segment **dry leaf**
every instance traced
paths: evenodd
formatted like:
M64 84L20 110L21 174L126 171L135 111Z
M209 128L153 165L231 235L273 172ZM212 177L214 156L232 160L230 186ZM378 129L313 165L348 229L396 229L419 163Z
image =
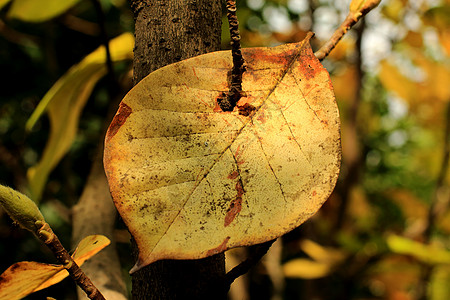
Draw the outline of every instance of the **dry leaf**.
M11 300L20 299L31 293L39 287L44 282L45 282L59 272L65 269L60 265L53 265L42 263L24 261L26 262L19 262L12 265L4 272L0 275L0 300Z
M106 237L102 235L91 235L82 239L78 245L72 256L72 257L78 266L82 266L85 261L92 257L104 248L110 244L110 240ZM70 274L64 269L58 273L53 276L48 280L34 290L32 291L34 292L38 291L60 282Z
M140 252L138 261L132 272L159 259L196 259L219 253L234 247L256 244L276 238L297 227L317 211L333 190L339 172L340 160L339 117L328 72L315 57L309 45L310 34L303 42L271 48L255 48L242 50L247 69L243 76L243 89L247 96L241 98L233 112L222 112L216 101L228 88L227 75L233 64L230 51L210 53L167 66L152 73L131 90L124 99L108 131L105 143L104 163L115 205L136 241Z
M13 265L0 275L0 300L11 300L20 299L32 293L48 287L61 281L69 275L62 265L56 265L34 262L25 262L14 263ZM87 260L105 247L110 243L109 239L104 236L98 235L92 235L83 239L80 243L72 256L77 264L80 266Z

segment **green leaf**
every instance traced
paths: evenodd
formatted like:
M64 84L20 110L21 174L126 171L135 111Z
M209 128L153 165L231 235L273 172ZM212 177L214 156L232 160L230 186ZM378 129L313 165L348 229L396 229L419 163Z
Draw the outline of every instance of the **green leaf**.
M107 73L105 64L106 56L104 47L102 46L87 56L78 64L74 66L56 82L43 98L26 124L26 128L30 130L42 114L46 111L48 111L51 127L50 135L42 157L38 164L28 170L28 176L32 199L36 201L39 201L44 186L50 173L70 148L76 134L81 113L95 85L101 77ZM132 51L134 44L133 36L129 33L125 33L110 42L111 57L114 62L132 58Z
M72 7L81 0L18 0L14 0L9 11L8 16L11 18L15 18L23 21L30 22L43 22L53 18L63 13Z
M392 235L387 238L387 243L389 248L394 252L400 254L410 255L423 262L430 264L450 264L450 251L440 248L434 245L428 245L395 235Z

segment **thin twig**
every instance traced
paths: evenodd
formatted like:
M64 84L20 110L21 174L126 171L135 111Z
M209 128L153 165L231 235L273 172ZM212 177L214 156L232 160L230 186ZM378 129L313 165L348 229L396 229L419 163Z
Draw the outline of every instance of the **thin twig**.
M97 15L98 23L100 30L100 38L105 48L106 52L106 65L110 82L111 87L115 87L115 78L112 61L109 44L109 39L106 31L105 22L105 16L103 10L99 1L97 0L91 0L94 7Z
M245 70L244 60L242 55L240 41L240 34L238 28L239 24L236 13L236 0L226 0L227 12L227 16L229 24L231 41L230 40L233 63L233 67L231 73L231 82L229 92L223 97L218 101L220 108L224 111L232 111L241 97L242 97L242 75Z
M326 57L327 57L344 35L363 17L380 3L380 0L371 0L357 12L351 11L347 16L343 22L339 27L333 34L329 40L317 51L313 54L321 61Z
M85 292L89 299L98 300L105 300L104 296L101 293L93 284L91 281L79 267L61 243L58 238L53 232L48 223L44 222L39 222L42 224L38 232L38 236L47 246L53 253L57 259L69 273L71 277L81 289Z
M267 252L271 246L276 240L276 239L269 241L249 248L254 250L249 254L249 257L231 270L225 275L225 283L229 288L234 281L236 279L242 275L246 274L252 267L256 265Z

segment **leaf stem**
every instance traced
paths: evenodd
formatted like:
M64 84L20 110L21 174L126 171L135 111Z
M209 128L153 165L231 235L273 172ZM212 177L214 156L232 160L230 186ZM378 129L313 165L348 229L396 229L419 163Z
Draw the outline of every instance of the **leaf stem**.
M330 52L334 49L337 44L348 31L362 18L374 8L378 5L380 1L372 1L361 8L361 10L355 12L351 11L349 13L345 19L342 23L329 39L319 50L314 53L317 58L321 61L328 56Z
M234 281L236 279L242 275L246 274L250 269L258 263L267 252L272 245L276 240L276 239L251 247L253 250L250 254L247 259L242 262L231 270L225 275L225 282L229 288Z
M240 41L240 33L238 28L239 24L236 13L236 0L226 0L227 16L229 24L230 33L231 41L230 40L233 63L233 67L231 73L231 81L230 88L227 94L218 101L220 108L224 111L232 111L241 97L242 97L242 75L245 70L244 60L242 55Z
M54 254L57 259L69 273L71 277L81 289L85 292L89 299L96 300L105 300L104 296L100 292L86 275L79 267L61 243L50 227L48 223L42 221L38 221L35 223L41 227L37 231L37 235L47 246Z

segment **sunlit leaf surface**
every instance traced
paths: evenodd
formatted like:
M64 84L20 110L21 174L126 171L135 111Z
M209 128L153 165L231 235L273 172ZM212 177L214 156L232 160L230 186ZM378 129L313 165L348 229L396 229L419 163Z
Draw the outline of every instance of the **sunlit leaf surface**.
M0 300L10 300L21 299L27 295L40 290L46 288L59 282L69 275L62 265L56 265L34 262L20 262L12 265L4 272L0 276ZM83 239L80 243L72 256L77 264L80 266L88 259L110 244L109 239L104 236L98 235L92 235Z
M228 88L227 74L231 67L231 52L218 52L204 55L171 65L156 71L144 79L124 98L107 134L104 162L113 198L120 213L137 242L140 252L139 260L132 271L160 259L194 259L212 255L233 247L260 243L280 236L298 226L316 212L333 190L338 175L340 158L339 117L328 73L313 55L307 38L303 42L271 48L255 48L242 51L248 68L243 77L243 89L246 93L233 112L222 112L216 101Z

